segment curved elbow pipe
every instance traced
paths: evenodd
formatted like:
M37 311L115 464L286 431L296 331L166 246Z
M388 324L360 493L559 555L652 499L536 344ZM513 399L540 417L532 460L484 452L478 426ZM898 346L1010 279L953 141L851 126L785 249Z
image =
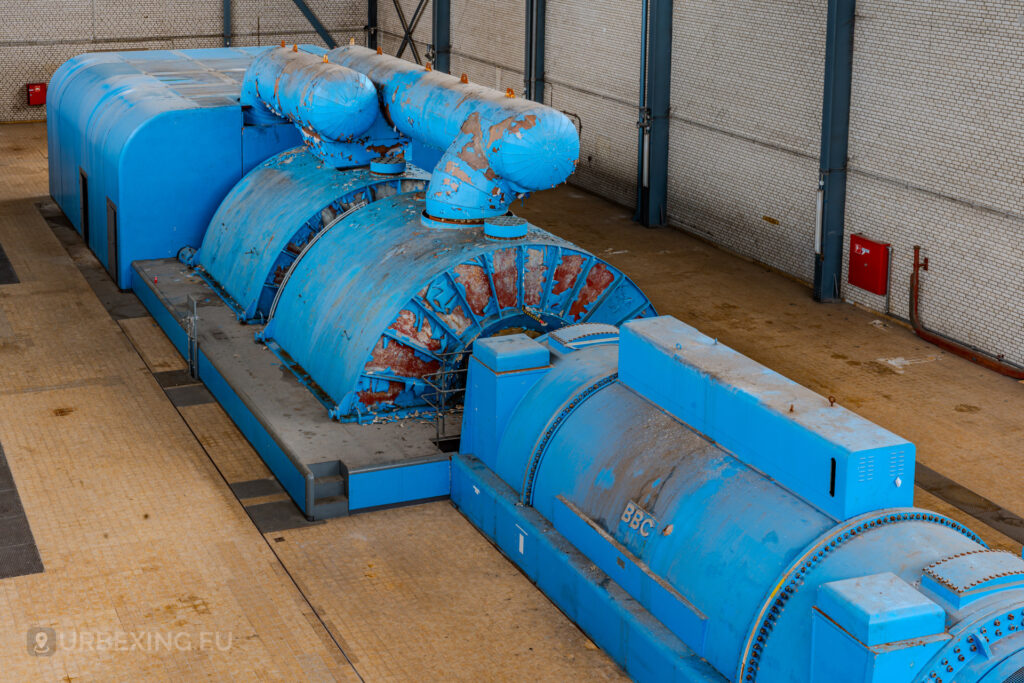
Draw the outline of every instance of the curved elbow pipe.
M375 87L366 76L350 69L325 61L323 57L292 49L274 48L266 51L252 62L245 75L242 94L242 104L252 106L254 120L266 120L267 113L288 119L300 129L304 139L318 157L336 167L365 165L382 154L382 148L397 145L397 136L382 124ZM382 126L389 140L379 140Z
M504 214L513 200L536 190L551 188L565 181L575 169L579 154L579 137L574 125L564 114L550 107L530 101L515 99L481 86L465 83L450 75L423 69L406 61L357 46L347 46L330 52L331 60L364 74L378 87L384 116L401 132L419 142L444 150L427 190L426 211L431 218L471 221Z

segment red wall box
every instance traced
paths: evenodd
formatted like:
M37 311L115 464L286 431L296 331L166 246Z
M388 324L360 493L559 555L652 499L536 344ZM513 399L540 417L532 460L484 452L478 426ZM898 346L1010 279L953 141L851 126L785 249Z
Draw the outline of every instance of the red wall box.
M855 234L850 236L850 247L848 280L849 284L879 295L885 295L887 291L889 270L889 244L873 241L859 234Z
M30 106L44 105L46 103L47 83L31 83L26 85L27 97L27 104Z

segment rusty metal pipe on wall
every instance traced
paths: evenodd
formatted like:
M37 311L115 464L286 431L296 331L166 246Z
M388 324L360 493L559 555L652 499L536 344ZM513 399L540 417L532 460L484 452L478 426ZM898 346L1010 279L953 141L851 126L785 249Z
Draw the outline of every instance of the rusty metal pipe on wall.
M915 333L922 339L956 355L963 357L988 369L1017 380L1024 380L1024 369L1015 366L926 329L921 322L919 312L919 304L920 270L928 270L928 259L920 260L920 246L914 246L914 265L910 283L910 320Z

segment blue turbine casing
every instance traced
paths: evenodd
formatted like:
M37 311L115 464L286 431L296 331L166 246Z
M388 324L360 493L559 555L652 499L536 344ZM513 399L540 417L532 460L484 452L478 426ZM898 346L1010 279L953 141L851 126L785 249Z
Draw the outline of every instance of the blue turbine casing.
M481 226L450 229L423 226L420 221L424 206L422 192L381 199L347 216L326 232L292 269L275 311L261 336L305 379L339 420L360 420L427 412L436 383L462 384L455 374L471 341L503 331L544 330L587 320L614 323L654 313L649 301L628 278L611 265L534 226L522 240L487 239Z
M275 153L298 143L300 138L291 125L243 126L242 108L238 101L242 76L254 56L265 48L220 48L216 49L83 54L66 61L52 76L48 92L48 136L51 195L122 289L130 286L130 263L136 259L173 256L183 244L198 244L220 200L248 169ZM84 186L87 195L85 203L80 195Z
M625 323L619 340L611 329L595 326L566 327L539 339L481 339L470 362L461 453L477 458L547 520L553 527L726 679L745 681L978 681L990 671L1013 671L1024 664L1024 635L1017 629L1024 612L1024 560L987 549L973 532L940 515L911 507L913 450L910 443L803 389L671 318L648 318ZM523 563L521 539L519 549L505 547L511 558ZM740 440L726 438L723 425L742 435ZM789 421L792 431L778 427L779 420ZM851 462L851 477L838 476Z
M393 175L375 174L367 168L336 170L327 166L303 146L274 156L250 172L229 192L213 217L200 249L191 262L219 290L241 319L249 321L264 321L269 318L273 302L296 260L323 229L348 211L395 193L423 191L429 176L415 167L403 165L404 171Z
M244 178L223 201L199 250L181 253L245 321L268 323L258 335L340 420L390 419L449 407L460 391L464 350L477 338L505 331L546 331L585 320L615 324L654 312L648 300L627 277L603 261L515 217L504 215L514 194L558 184L572 171L578 151L577 132L562 114L543 105L516 102L488 90L434 77L399 60L351 47L318 60L295 49L265 52L247 72L243 99L289 117L302 131L307 147L273 157ZM442 160L429 176L390 153L356 169L369 152L389 152L408 145L444 147L459 160ZM456 164L484 179L485 194L461 205L451 179ZM385 113L363 134L371 81L377 86ZM401 113L397 128L411 139L379 131ZM456 212L428 214L438 201ZM414 124L413 111L419 106L426 128ZM368 73L335 64L338 60L351 61ZM327 141L328 133L345 139Z
M388 120L400 131L417 142L443 151L426 195L426 212L430 217L447 220L471 220L504 214L513 200L532 191L551 188L565 181L575 168L579 154L579 137L574 125L563 113L542 104L508 97L484 87L462 82L457 78L356 46L347 46L328 52L331 60L367 75L379 89L382 107Z

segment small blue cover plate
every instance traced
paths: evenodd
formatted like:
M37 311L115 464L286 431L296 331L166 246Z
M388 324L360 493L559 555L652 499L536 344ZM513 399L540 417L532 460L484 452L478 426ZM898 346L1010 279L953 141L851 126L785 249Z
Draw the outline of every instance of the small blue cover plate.
M945 630L945 611L894 573L887 572L823 584L818 590L817 607L840 626L863 643L869 646L935 635Z
M480 339L475 342L473 348L473 353L478 360L493 371L498 373L516 371L547 366L550 361L550 352L543 346L524 334L510 335Z
M922 579L922 587L948 602L956 609L960 609L974 600L1011 584L1021 584L1024 580L1024 560L1010 552L985 549L973 552L962 553L941 560L926 567Z

